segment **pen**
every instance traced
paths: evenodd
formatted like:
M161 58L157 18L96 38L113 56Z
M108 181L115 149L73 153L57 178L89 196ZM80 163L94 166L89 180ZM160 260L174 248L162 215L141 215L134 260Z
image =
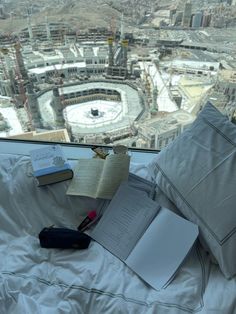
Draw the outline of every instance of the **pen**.
M87 216L81 223L78 227L78 230L82 232L86 230L89 226L92 221L96 218L97 214L95 210L91 211L90 211Z

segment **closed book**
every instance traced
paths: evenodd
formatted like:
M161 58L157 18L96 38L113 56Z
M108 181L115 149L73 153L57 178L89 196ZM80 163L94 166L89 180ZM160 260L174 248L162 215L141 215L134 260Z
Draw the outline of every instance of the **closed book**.
M38 182L39 187L40 186L54 183L70 179L73 177L73 172L69 163L67 159L64 155L62 149L60 145L51 145L46 147L41 148L30 151L30 156L34 175Z

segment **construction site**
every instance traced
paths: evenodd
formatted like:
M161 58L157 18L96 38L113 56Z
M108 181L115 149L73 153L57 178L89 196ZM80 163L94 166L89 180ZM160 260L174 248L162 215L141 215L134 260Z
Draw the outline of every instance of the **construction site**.
M206 101L210 100L233 120L235 113L235 70L229 66L227 54L223 63L218 51L212 51L212 47L191 42L191 46L182 40L175 38L159 38L153 41L148 33L126 32L122 14L118 22L112 19L109 27L91 28L78 33L66 23L49 22L47 18L40 24L34 24L29 16L26 25L17 36L13 33L1 35L0 56L0 136L25 139L46 140L108 145L119 143L134 147L157 149L162 149L192 123ZM227 64L227 76L225 70Z

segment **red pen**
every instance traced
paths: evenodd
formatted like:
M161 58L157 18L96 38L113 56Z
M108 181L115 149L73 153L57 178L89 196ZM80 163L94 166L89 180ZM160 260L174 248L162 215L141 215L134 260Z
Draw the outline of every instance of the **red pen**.
M95 210L91 211L90 211L87 216L81 223L78 227L78 230L82 232L86 230L89 224L96 218L97 214Z

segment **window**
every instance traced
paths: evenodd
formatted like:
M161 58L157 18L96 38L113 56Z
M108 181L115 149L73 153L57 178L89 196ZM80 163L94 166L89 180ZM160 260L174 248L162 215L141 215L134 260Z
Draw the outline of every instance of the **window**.
M208 99L223 113L229 114L228 107L232 108L229 119L236 120L232 114L235 110L236 70L236 21L236 0L180 1L172 1L156 6L153 1L141 3L131 11L129 1L108 2L104 5L87 3L83 9L76 1L72 6L64 1L43 1L37 12L33 10L36 0L26 1L24 11L18 1L2 1L0 13L0 138L50 139L56 141L61 139L61 133L66 134L65 141L85 144L106 145L122 144L132 147L159 149L169 144L180 132L173 134L173 130L182 130L193 121ZM98 112L97 116L91 115L91 108L96 108ZM45 7L48 13L45 21ZM61 22L55 22L57 15Z

